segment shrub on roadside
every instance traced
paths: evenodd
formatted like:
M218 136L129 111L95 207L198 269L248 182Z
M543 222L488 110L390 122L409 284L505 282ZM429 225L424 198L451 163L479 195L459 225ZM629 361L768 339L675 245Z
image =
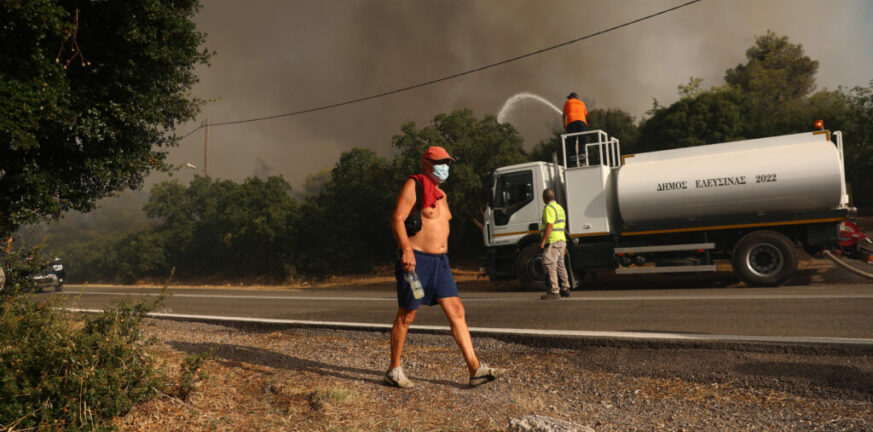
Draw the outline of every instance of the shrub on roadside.
M186 355L181 364L179 380L175 390L176 396L183 401L187 401L191 393L195 390L198 383L205 378L205 374L201 369L204 362L212 355L212 350L201 353L191 353Z
M55 309L53 302L38 302L30 296L11 296L0 307L0 430L74 431L112 430L111 419L127 412L136 404L155 395L162 379L152 358L146 348L151 342L142 338L140 324L145 315L163 301L163 295L156 301L148 304L144 300L133 304L125 302L81 321Z
M1 293L4 299L21 293L35 292L36 285L31 276L39 271L41 259L36 249L7 253L3 254L0 263L4 271L5 277L5 282Z

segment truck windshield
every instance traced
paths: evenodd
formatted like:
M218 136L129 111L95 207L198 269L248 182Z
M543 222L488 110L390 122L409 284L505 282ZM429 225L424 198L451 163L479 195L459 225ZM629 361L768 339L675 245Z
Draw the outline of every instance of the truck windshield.
M495 224L500 225L504 225L508 223L510 216L533 201L533 175L532 171L524 171L522 172L508 173L499 176L496 183L495 198Z

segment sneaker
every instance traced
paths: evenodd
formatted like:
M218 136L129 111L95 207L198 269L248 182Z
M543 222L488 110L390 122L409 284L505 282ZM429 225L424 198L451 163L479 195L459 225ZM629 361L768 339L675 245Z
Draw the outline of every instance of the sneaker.
M506 369L496 368L492 368L482 363L474 375L470 377L469 384L472 388L482 384L492 381L501 376L505 373Z
M383 378L385 383L391 386L402 388L412 388L414 385L405 375L401 367L397 367L388 371Z
M557 300L561 298L561 295L557 293L548 293L543 295L539 298L542 300Z
M561 290L560 293L560 297L570 297L570 290L568 289L566 290Z

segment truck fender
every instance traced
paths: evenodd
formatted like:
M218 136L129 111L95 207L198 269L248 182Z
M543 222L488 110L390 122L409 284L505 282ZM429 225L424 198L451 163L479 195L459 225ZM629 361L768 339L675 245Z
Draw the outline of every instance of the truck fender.
M516 244L516 255L528 245L532 243L539 243L542 239L541 235L538 233L536 234L529 234L521 238Z

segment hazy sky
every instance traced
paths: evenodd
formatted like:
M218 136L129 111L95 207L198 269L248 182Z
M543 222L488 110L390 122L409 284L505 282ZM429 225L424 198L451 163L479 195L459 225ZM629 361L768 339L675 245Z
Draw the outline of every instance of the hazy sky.
M808 56L819 61L818 89L870 84L873 72L873 0L705 0L686 8L622 29L492 69L399 94L329 110L259 122L209 128L209 175L238 181L257 172L283 175L297 190L308 174L334 165L340 153L357 146L369 148L384 156L391 155L391 137L399 132L401 123L412 120L421 128L437 114L470 107L477 116L496 114L507 99L520 92L536 93L560 107L569 91L577 91L591 108L620 107L640 119L655 98L664 105L677 100L676 86L687 82L690 76L701 77L706 88L723 84L724 70L745 61L745 49L769 29L803 45ZM680 4L685 0L456 0L206 0L196 22L207 35L207 47L217 52L210 67L200 68L195 94L210 100L197 122L179 126L180 135L194 129L202 119L221 122L286 113L372 95L472 69L593 33ZM548 137L561 120L551 108L532 102L523 104L507 118L522 133L527 148ZM203 130L193 134L170 152L170 162L203 166ZM187 169L175 177L186 183L195 171ZM165 179L165 175L154 175L149 182Z

